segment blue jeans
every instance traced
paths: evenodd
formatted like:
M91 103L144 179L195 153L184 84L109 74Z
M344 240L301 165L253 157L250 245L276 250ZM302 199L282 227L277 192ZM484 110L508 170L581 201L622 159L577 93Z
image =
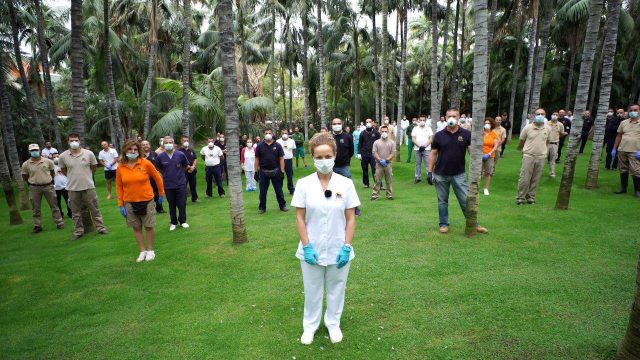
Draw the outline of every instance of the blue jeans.
M422 167L422 163L424 163L425 173L426 174L428 174L429 160L430 150L423 150L425 151L421 152L418 150L414 150L415 154L415 177L416 181L421 179Z
M279 168L276 173L273 177L267 177L262 170L259 173L259 210L266 210L266 196L270 183L273 184L274 189L279 206L281 209L285 207L286 203L282 189L283 185L283 181L282 174Z
M212 196L212 182L215 177L219 197L220 196L225 194L222 182L222 174L223 168L222 164L214 166L206 166L205 169L206 191L206 195L210 197Z
M334 172L350 179L351 179L350 166L345 166L341 167L335 167L333 168L333 172Z
M443 176L433 173L436 192L438 201L439 221L439 226L449 226L448 210L449 188L452 187L458 201L463 214L466 216L466 206L468 185L464 171L463 173L453 176Z

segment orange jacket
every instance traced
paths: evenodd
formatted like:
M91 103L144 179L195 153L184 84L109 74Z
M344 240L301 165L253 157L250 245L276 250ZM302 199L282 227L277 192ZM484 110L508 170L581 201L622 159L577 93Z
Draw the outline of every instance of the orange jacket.
M161 176L152 163L145 159L138 158L132 169L127 163L119 164L116 175L116 190L118 197L118 205L123 206L125 202L138 202L152 200L154 196L150 181L152 178L155 182L160 196L165 196L164 188Z

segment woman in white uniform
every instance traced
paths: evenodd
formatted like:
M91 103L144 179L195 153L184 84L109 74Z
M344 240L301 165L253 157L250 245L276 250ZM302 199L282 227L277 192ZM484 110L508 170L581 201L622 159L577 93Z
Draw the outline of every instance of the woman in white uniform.
M326 289L327 305L323 321L329 332L331 343L341 342L343 337L340 327L340 323L344 302L345 289L351 260L355 257L352 245L355 228L355 208L361 204L352 181L332 171L336 154L336 143L330 133L318 133L308 142L317 172L298 180L291 205L296 208L296 222L300 240L296 256L301 262L305 297L303 323L303 333L300 340L305 345L311 344L321 320L324 293Z
M243 169L245 173L246 181L246 191L249 192L256 191L256 182L254 178L255 172L255 148L251 139L249 139L246 144L246 147L243 148L241 152L241 164Z

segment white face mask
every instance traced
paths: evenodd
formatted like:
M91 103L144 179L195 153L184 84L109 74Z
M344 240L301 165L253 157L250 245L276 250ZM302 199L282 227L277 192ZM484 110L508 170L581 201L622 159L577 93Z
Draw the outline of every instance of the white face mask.
M187 148L189 147L189 143L190 142L186 141L182 143L183 147Z
M287 134L283 134L282 137L283 140L288 140L288 135Z
M332 130L337 133L341 132L342 130L342 125L332 125Z
M388 133L384 132L382 133L381 134L381 138L386 139L388 137Z
M335 163L335 159L331 158L332 159L314 159L314 164L319 173L326 174L327 174L331 172L333 168Z
M371 123L367 123L366 126L366 128L372 128L372 124Z
M420 121L419 124L420 127L424 127L426 124L426 122L424 121Z
M485 130L489 130L491 129L491 125L489 124L485 124L484 127Z
M69 142L69 144L70 148L76 150L74 149L78 149L80 145L79 142L80 141L73 141Z
M213 148L214 146L214 142L208 142L208 146L209 148Z
M59 161L58 158L56 158L53 160L55 165L58 165Z
M265 134L264 140L265 139L267 141L271 141L273 139L272 134Z
M454 127L456 126L458 122L456 118L452 117L449 117L447 123L448 126L450 127Z
M607 116L613 116L614 113L613 112L609 112L608 111Z
M167 143L169 144L164 144L165 150L169 151L170 153L173 149L174 145L173 143Z
M249 142L248 141L247 146L248 148L252 148L252 146L253 144Z

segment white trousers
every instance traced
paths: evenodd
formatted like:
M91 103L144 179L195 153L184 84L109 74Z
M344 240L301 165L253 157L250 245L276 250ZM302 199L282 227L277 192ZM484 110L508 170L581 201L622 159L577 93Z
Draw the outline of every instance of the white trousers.
M340 269L335 265L322 266L309 264L301 260L305 299L304 304L303 330L315 332L319 327L321 319L324 293L326 288L327 306L324 317L325 326L329 329L339 328L344 304L345 290L350 266L350 262Z
M245 169L246 183L246 190L253 189L257 188L256 187L256 182L254 178L255 171L246 171Z

